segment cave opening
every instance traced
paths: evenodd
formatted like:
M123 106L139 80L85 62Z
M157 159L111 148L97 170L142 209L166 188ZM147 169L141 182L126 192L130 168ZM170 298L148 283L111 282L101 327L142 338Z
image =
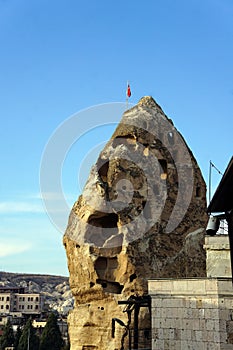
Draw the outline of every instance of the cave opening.
M102 181L107 182L107 177L109 166L109 162L108 160L104 160L100 158L97 163L97 167L99 176L101 177Z
M201 188L202 187L198 186L196 188L196 197L199 197L197 198L201 197Z
M104 214L100 212L96 212L96 213L90 216L88 220L89 227L88 227L85 235L85 239L87 243L93 244L98 247L103 247L106 241L113 236L116 236L118 233L118 229L117 225L118 221L118 215L114 213L107 214L103 215Z
M117 282L114 282L98 279L96 281L97 284L101 284L102 288L103 286L104 292L106 292L116 294L121 294L122 290L123 290L124 286Z
M120 294L123 288L123 285L115 281L115 273L118 267L118 261L117 257L106 257L100 256L102 257L98 257L94 264L94 267L97 274L98 278L96 281L97 284L101 284L105 292Z
M161 167L161 171L160 176L162 180L166 180L167 178L167 161L164 159L158 159L158 161Z
M130 282L131 282L137 278L137 276L134 272L133 274L131 274L129 278Z
M112 213L105 215L100 215L103 213L96 213L96 216L95 214L90 216L88 220L88 224L99 227L108 228L117 228L118 216L117 214L113 213Z

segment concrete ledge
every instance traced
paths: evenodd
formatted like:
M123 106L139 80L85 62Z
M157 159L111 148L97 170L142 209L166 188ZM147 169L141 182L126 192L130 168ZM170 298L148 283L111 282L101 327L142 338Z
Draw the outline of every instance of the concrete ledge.
M220 235L210 236L206 235L205 238L205 243L204 248L207 249L220 250L225 249L229 250L230 248L229 241L229 237L226 233L226 235Z
M148 289L150 295L161 295L165 296L186 295L192 296L203 295L233 295L233 287L231 278L187 278L185 279L152 279L148 280Z

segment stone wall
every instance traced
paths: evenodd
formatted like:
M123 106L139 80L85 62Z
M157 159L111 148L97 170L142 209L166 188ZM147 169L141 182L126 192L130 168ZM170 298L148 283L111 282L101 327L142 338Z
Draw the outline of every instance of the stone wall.
M201 279L157 279L149 281L149 293L152 298L152 350L228 350L233 349L233 292L231 279L209 278Z
M205 243L204 247L206 251L206 267L207 277L227 277L231 278L232 275L231 268L230 252L229 237L226 233L223 235L205 236Z

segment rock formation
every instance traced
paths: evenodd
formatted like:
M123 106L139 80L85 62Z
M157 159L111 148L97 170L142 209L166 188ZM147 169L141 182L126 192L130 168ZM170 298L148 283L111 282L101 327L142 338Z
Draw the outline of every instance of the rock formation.
M167 277L169 278L205 276L205 252L203 248L206 219L206 187L196 160L180 134L152 97L144 97L131 109L125 112L112 137L101 153L91 172L82 194L72 208L67 229L64 238L70 276L70 285L75 301L75 306L69 317L69 331L72 350L90 349L107 350L115 350L126 349L130 341L139 349L149 345L150 315L147 307L136 308L134 301L140 302L147 293L147 280L151 278ZM130 303L125 305L118 302L130 299Z

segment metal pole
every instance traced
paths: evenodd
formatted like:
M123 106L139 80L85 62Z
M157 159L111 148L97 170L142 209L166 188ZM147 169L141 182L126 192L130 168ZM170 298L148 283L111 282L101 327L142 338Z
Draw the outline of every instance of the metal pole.
M131 331L129 327L128 327L129 341L129 350L133 349L131 347Z
M211 177L212 167L212 163L210 159L209 172L209 204L211 200L211 181L212 181Z
M134 315L134 350L137 350L138 348L138 319L140 307L138 304L135 304Z
M223 175L219 169L213 164L211 160L210 159L209 174L209 204L211 200L211 194L212 178L212 167L221 175Z

